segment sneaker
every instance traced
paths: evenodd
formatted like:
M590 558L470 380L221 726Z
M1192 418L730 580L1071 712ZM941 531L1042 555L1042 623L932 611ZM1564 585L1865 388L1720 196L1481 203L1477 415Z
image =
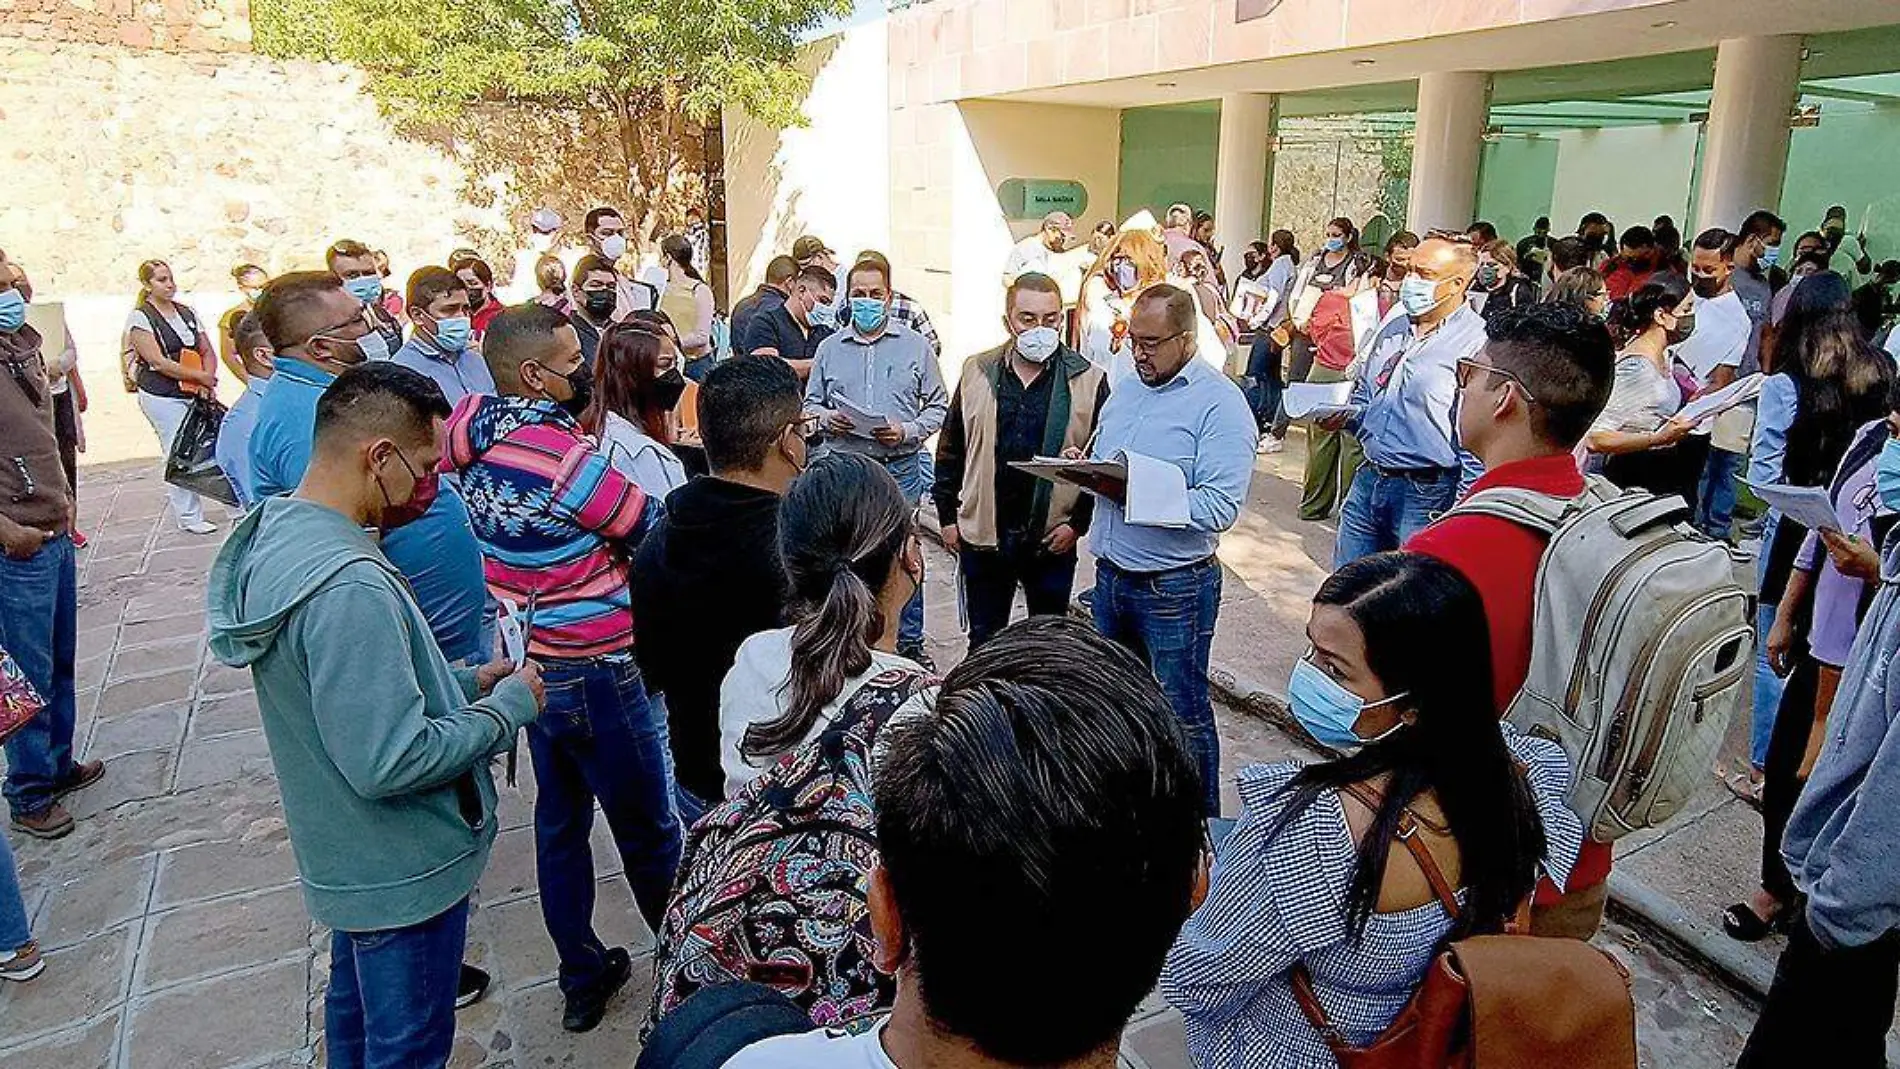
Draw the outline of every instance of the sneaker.
M461 965L455 1009L460 1010L475 1004L485 996L490 984L490 975L483 970L465 963Z
M1281 453L1284 449L1284 440L1270 435L1263 435L1259 439L1256 450L1256 455L1271 455Z
M74 827L74 818L56 802L37 813L29 816L13 815L10 822L13 828L33 838L44 840L58 839L70 834Z
M106 770L104 760L96 760L88 762L76 762L66 777L56 784L54 797L59 798L88 787L102 779Z
M183 532L195 535L208 535L216 532L219 528L214 524L202 519L191 523L179 523L179 529Z
M603 974L588 987L566 995L566 1006L562 1025L565 1030L572 1033L582 1033L590 1031L598 1025L604 1016L607 1004L627 982L631 974L631 959L627 950L616 947L606 951Z
M16 950L8 957L0 960L0 979L21 982L32 980L44 971L46 963L35 942L30 942Z

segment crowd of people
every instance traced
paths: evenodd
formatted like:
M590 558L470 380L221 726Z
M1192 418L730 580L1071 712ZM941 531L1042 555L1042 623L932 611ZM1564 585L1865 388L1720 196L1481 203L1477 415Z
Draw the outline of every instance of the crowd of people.
M1564 536L1479 501L1584 501L1601 486L1647 492L1690 544L1760 539L1756 658L1728 673L1752 712L1752 753L1729 782L1765 812L1761 887L1723 917L1734 939L1791 938L1743 1065L1786 1065L1825 1006L1851 1064L1878 1064L1900 974L1899 876L1882 848L1895 796L1884 673L1896 639L1898 548L1881 549L1900 504L1900 392L1888 338L1899 269L1849 249L1842 211L1779 256L1787 226L1766 210L1686 242L1667 217L1621 232L1592 212L1573 236L1398 232L1371 250L1344 217L1307 253L1288 229L1248 245L1231 280L1208 213L1181 205L1077 238L1073 218L1054 212L1009 253L1002 341L944 380L941 338L879 251L843 260L818 236L802 236L724 316L703 276L703 226L661 240L656 270L638 272L618 210L587 212L574 264L544 254L520 303L504 301L482 256L460 249L391 290L388 259L355 239L329 244L321 271L232 270L243 300L207 328L162 260L141 263L121 370L165 453L228 371L246 386L219 426L215 458L241 511L211 570L208 612L213 656L251 673L310 916L332 931L325 1042L331 1065L445 1065L459 1008L482 997L489 978L462 960L473 893L496 833L494 772L528 740L538 893L571 1032L597 1027L634 968L595 928L594 814L603 813L639 913L660 941L646 1055L651 1066L1110 1066L1132 1010L1155 985L1182 1014L1196 1065L1325 1067L1387 1033L1450 942L1501 930L1588 941L1602 924L1614 838L1577 802L1581 755L1512 711L1537 678L1545 564ZM11 828L39 840L73 831L61 798L108 773L74 753L75 438L86 399L69 335L20 267L0 256L0 428L15 464L0 467L0 628L10 697L36 710L7 742ZM1338 521L1332 573L1315 595L1287 706L1329 759L1242 770L1239 812L1226 820L1208 666L1223 594L1217 544L1242 513L1258 455L1279 452L1297 422L1307 444L1301 518ZM926 649L919 513L927 496L957 571L970 655L941 679ZM0 979L41 972L9 851L0 845ZM1825 490L1840 529L1742 508L1750 486ZM195 493L170 487L169 518L194 536L215 531ZM1083 540L1095 561L1087 625L1068 619Z

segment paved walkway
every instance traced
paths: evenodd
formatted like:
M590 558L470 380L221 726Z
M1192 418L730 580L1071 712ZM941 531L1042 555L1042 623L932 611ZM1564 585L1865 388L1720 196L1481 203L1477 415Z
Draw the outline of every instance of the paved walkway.
M13 838L37 934L49 952L49 971L30 985L0 985L0 1064L10 1069L317 1065L328 942L304 912L250 679L209 661L202 636L205 575L217 541L184 536L163 520L162 486L143 463L90 469L82 474L81 518L95 542L81 558L80 723L82 751L110 763L106 781L71 800L80 829L56 844ZM541 925L533 875L530 766L523 762L519 789L502 788L501 828L471 927L469 958L494 973L496 989L485 1002L461 1014L453 1066L630 1066L648 992L643 971L596 1032L578 1038L562 1032L553 952ZM1231 678L1284 680L1319 570L1308 554L1326 532L1271 520L1285 506L1286 483L1261 478L1254 507L1223 551L1231 573L1217 653ZM1753 1013L1747 1002L1625 928L1612 927L1602 941L1632 965L1647 1064L1692 1069L1731 1065ZM1226 770L1306 752L1268 719L1225 708L1220 713ZM1187 1064L1178 1020L1152 999L1131 1028L1124 1061L1134 1069L1183 1069ZM650 943L605 837L596 840L602 885L596 918L605 939L645 951ZM932 548L928 597L932 652L945 668L960 657L949 560Z

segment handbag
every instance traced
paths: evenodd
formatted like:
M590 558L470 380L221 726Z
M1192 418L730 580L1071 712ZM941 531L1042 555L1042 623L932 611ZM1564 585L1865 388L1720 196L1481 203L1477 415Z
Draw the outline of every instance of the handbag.
M9 739L33 720L44 707L45 701L10 653L0 648L0 744Z
M190 408L180 425L167 458L164 476L165 482L211 498L234 508L239 504L230 480L218 465L215 455L219 431L226 412L224 406L212 397L200 395L191 399Z
M1435 956L1417 992L1388 1027L1367 1046L1352 1046L1329 1020L1303 964L1295 964L1290 978L1295 1001L1343 1069L1637 1069L1637 1049L1629 974L1615 958L1583 941L1527 935L1531 901L1527 895L1504 934L1474 936L1452 942ZM1442 906L1456 920L1462 911L1453 889L1418 836L1419 823L1409 809L1402 811L1394 837L1408 849ZM1356 783L1346 790L1377 812L1380 795Z

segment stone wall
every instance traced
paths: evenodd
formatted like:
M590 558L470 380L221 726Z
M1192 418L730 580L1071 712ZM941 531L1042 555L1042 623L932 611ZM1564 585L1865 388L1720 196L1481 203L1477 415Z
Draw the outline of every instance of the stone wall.
M249 51L251 39L248 0L6 0L0 3L0 39L121 46L130 48L219 53Z

